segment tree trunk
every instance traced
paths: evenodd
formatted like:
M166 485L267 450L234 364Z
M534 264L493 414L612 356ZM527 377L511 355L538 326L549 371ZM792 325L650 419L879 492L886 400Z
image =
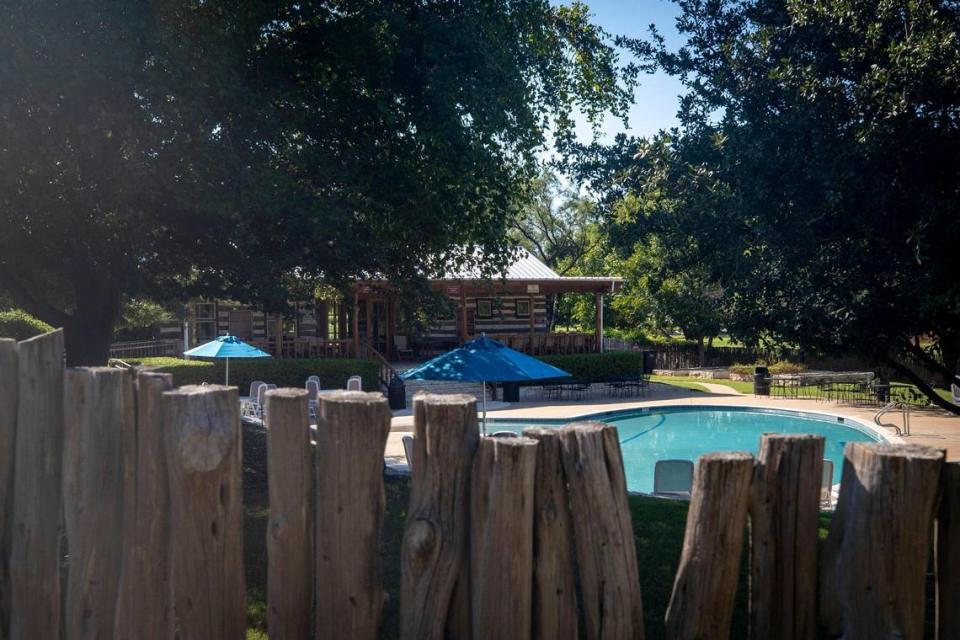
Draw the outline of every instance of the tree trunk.
M913 384L934 404L949 412L960 415L960 407L946 400L936 393L933 388L909 367L901 363L894 358L889 356L884 356L884 360L891 368L904 376L907 380Z
M698 343L697 347L698 351L698 366L702 368L705 366L705 352L704 337L699 335L698 339Z
M113 340L113 328L120 314L120 295L107 292L86 292L85 296L72 314L68 316L63 328L65 345L67 353L67 366L73 367L96 366L104 366L110 357L110 344Z

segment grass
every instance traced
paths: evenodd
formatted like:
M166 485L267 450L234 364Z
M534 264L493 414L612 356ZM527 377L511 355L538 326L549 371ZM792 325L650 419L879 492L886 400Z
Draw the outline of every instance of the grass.
M731 380L727 379L708 379L695 377L652 375L651 381L685 388L703 392L709 392L708 388L702 383L718 384L729 387L742 393L752 394L753 390L753 382Z

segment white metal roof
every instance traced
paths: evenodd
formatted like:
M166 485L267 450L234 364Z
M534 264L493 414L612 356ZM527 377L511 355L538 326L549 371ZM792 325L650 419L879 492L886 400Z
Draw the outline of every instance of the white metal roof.
M506 274L494 274L494 279L502 277L508 280L518 280L522 281L535 280L558 280L592 282L601 282L620 281L622 278L608 277L587 277L583 276L565 277L557 273L528 251L520 247L516 260L507 267ZM482 279L479 270L471 268L455 272L447 272L440 280L467 280Z

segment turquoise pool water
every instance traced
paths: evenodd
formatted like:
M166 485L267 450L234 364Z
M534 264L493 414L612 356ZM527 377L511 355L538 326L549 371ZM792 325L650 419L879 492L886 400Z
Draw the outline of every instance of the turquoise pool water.
M607 422L617 427L623 454L628 490L648 493L653 491L654 464L660 459L685 459L694 461L703 454L719 451L741 451L758 452L761 435L765 433L805 433L821 435L825 437L825 457L834 462L834 483L840 482L844 445L852 441L879 441L880 437L852 421L818 414L779 410L727 407L674 406L604 413L578 418ZM562 426L571 420L531 420L522 421L488 420L487 432L506 430L519 432L528 426Z

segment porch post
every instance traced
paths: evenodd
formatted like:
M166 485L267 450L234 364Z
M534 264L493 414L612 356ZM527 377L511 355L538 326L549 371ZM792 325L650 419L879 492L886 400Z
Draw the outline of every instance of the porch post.
M354 293L352 325L353 351L353 357L358 358L360 353L359 318L359 291L355 289Z
M460 325L459 330L461 343L465 343L468 337L467 308L464 282L460 286L459 309L459 317Z
M603 294L598 292L595 295L595 352L603 352Z
M535 344L535 297L530 294L529 299L530 314L529 315L529 349L528 351L529 355L534 355L536 351Z

